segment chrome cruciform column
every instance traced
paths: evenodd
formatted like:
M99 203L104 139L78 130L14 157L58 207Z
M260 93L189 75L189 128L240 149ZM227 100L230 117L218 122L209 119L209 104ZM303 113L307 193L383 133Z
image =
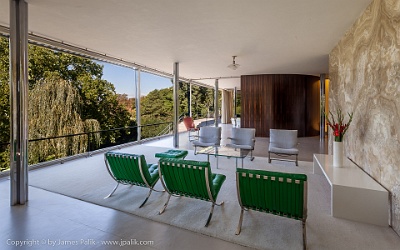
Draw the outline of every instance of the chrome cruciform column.
M193 117L192 110L192 84L190 80L189 82L189 105L188 103L189 107L189 116L192 117Z
M11 194L10 201L11 205L25 204L28 200L28 4L23 0L10 0L10 90L10 111L11 115L10 134L10 184Z
M218 94L219 88L218 79L215 79L215 85L214 102L214 119L215 117L214 126L217 127L218 127L218 123L219 111L218 99L219 95Z
M179 64L177 61L175 64L174 62L173 75L173 147L178 148L179 148L179 135L178 131L179 107Z
M140 141L141 139L141 119L140 100L140 91L141 93L140 86L141 86L140 79L140 75L141 71L140 69L136 69L135 85L136 89L136 98L135 102L136 108L136 114L137 132L137 141Z

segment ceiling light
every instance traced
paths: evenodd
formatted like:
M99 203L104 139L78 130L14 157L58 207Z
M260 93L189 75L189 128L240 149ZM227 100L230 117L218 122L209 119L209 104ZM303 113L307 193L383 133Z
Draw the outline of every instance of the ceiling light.
M227 66L229 68L235 70L239 67L241 66L238 64L236 64L235 60L236 56L233 56L233 63Z

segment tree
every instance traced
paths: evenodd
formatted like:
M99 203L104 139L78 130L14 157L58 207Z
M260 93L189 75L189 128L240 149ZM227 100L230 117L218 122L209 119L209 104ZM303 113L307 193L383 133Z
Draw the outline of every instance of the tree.
M83 102L82 109L82 119L96 119L100 124L101 130L107 130L117 128L122 128L128 126L134 126L137 124L131 120L129 113L118 101L118 97L115 92L115 88L113 84L105 80L96 78L94 79L90 76L84 75L78 77L77 84L80 88L81 97ZM123 136L127 136L130 132L119 130L102 133L102 146L109 146L125 142Z
M9 85L9 52L8 39L0 37L0 171L2 171L9 168L9 156L10 154L8 142L10 141L10 105L9 94L10 90Z
M58 81L66 82L75 89L80 101L80 106L77 112L81 120L88 122L95 120L101 125L97 129L107 129L129 126L135 126L135 121L131 120L131 117L126 109L118 103L117 95L112 84L102 79L103 71L103 66L95 62L88 59L33 45L29 45L29 50L28 54L29 66L28 72L29 80L29 93L39 85L43 85L49 81L54 81L54 77L58 77ZM10 139L10 126L9 122L10 118L9 93L9 45L7 39L0 37L0 111L0 153L0 171L9 168L9 159L8 143ZM102 139L100 140L106 144L114 144L132 139L136 135L129 131L119 131L110 133L101 133ZM31 134L29 139L38 139ZM49 122L51 117L47 112ZM84 148L83 143L79 148ZM39 160L44 160L41 155ZM64 135L59 133L57 136ZM44 134L40 133L34 136ZM58 84L53 87L57 88ZM1 144L3 141L6 145ZM101 135L97 133L96 136ZM54 155L59 154L55 152Z
M156 89L150 92L146 96L142 97L140 102L141 108L141 121L142 125L154 124L158 123L167 122L172 122L173 110L172 87L161 89L160 90ZM157 126L150 126L152 127L144 126L142 129L142 137L145 138L152 137L158 135L169 124L165 124Z
M103 66L89 59L84 58L61 52L33 45L29 45L29 81L30 89L34 88L36 84L43 80L49 75L57 73L61 79L67 80L77 89L80 96L83 101L81 117L85 120L88 119L95 119L99 121L102 129L107 129L126 126L130 121L129 113L118 103L117 98L113 84L101 78L103 74Z
M170 121L172 117L173 113L173 106L172 87L161 89L160 90L156 89L148 93L145 97L141 99L141 112L142 120L153 118L159 121Z
M135 117L136 116L135 111L135 103L136 99L134 98L129 98L127 94L117 94L117 99L118 103L126 109L129 113L131 117Z
M103 72L103 66L89 59L49 49L34 45L29 45L29 51L28 55L29 63L29 84L32 89L34 85L42 81L49 72L56 72L59 74L60 78L71 82L76 88L81 89L81 87L78 83L78 78L84 75L92 77L92 78L101 79Z
M77 90L73 87L71 83L63 79L56 75L54 75L44 79L31 90L29 94L29 138L34 139L46 138L96 131L100 129L99 122L93 119L83 121L80 116L80 107L82 102ZM86 152L90 138L86 135L81 135L77 136L65 137L54 139L48 139L29 143L29 163L31 164L48 160ZM96 141L99 143L101 137L95 136Z
M196 85L192 85L192 114L194 118L200 118L207 117L208 113L213 110L214 104L214 90L210 88L203 87ZM180 114L188 114L189 96L190 95L189 90L190 86L186 83L180 83L180 90L179 94L180 106Z
M90 76L84 75L77 78L77 82L80 87L81 97L83 102L82 109L82 115L83 119L94 119L98 120L101 126L101 129L106 129L122 127L128 125L130 118L128 111L123 106L119 104L117 95L115 92L115 88L113 84L105 80L96 78L95 80Z

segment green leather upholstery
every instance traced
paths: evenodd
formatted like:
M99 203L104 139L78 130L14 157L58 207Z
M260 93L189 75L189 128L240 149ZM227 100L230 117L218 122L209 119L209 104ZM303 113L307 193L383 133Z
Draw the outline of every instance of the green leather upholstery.
M117 188L119 184L135 185L150 188L149 193L145 200L140 206L141 207L145 204L152 191L154 186L159 179L158 164L147 164L144 155L140 155L124 153L111 152L107 152L105 155L105 162L108 170L110 174L114 179L117 183L117 185L114 189L106 198L110 197L114 193Z
M159 170L162 183L167 192L170 194L166 203L160 213L163 213L169 201L171 195L179 195L212 202L211 212L205 226L208 226L208 224L211 219L214 205L220 205L215 203L221 187L227 176L220 174L212 174L210 164L209 162L175 159L170 159L164 158L159 160Z
M259 170L241 169L237 169L236 174L238 200L241 207L241 213L236 234L240 234L241 227L243 216L243 211L246 209L250 209L260 211L290 218L303 221L303 247L306 248L306 231L305 224L307 217L307 176L304 174L299 174L274 172Z
M172 149L165 152L157 153L156 152L155 157L160 158L180 158L184 159L188 154L188 151L186 150L174 150Z

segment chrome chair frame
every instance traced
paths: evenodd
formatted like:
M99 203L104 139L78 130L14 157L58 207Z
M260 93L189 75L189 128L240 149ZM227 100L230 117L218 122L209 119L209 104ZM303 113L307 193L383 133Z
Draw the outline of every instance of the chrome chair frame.
M210 188L210 183L208 175L208 171L207 167L204 167L205 169L205 178L207 187L207 191L210 201L212 204L211 208L210 213L206 222L205 227L209 227L208 226L213 215L214 205L220 206L224 204L224 201L217 203L212 196L212 194ZM159 214L162 214L165 210L170 200L171 196L176 196L176 194L175 194L168 189L162 177L161 167L159 165L158 169L160 177L160 179L164 189L169 195L167 200L163 207L159 212ZM192 167L196 170L197 166L193 166L188 165L187 168L192 168ZM202 169L203 167L199 167L199 169Z
M161 191L159 190L154 189L154 187L157 182L158 181L155 182L153 186L149 185L149 184L145 178L144 175L141 163L141 159L142 158L138 157L139 165L139 169L141 176L142 179L145 184L145 188L146 187L150 189L145 199L141 204L139 207L139 208L143 207L148 200L152 192L152 191L159 192L164 192L164 190ZM108 195L103 199L107 199L111 197L117 189L119 186L119 184L127 185L131 185L132 186L134 184L122 182L117 180L114 175L110 169L110 167L105 155L104 154L104 159L107 169L107 170L110 175L117 183L116 185L109 195ZM133 156L129 156L131 159L135 157Z

